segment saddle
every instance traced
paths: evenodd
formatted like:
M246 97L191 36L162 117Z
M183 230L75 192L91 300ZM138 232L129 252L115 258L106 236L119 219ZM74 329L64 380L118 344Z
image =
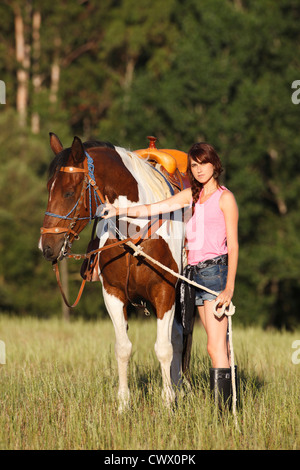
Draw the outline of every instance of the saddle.
M171 184L179 191L189 186L189 183L187 175L187 155L185 152L173 149L157 149L155 143L157 138L152 136L148 136L149 142L149 147L146 149L142 149L134 151L142 158L147 159L149 163L154 165L159 164L160 166L160 170Z

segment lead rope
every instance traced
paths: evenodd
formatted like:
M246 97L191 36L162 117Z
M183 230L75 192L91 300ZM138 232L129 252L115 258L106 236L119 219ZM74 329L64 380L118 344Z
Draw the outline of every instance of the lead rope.
M231 301L229 307L223 306L220 312L216 311L219 302L215 302L213 310L214 314L220 319L224 314L228 316L228 330L230 353L232 388L232 394L233 392L232 401L233 401L232 406L233 416L234 414L236 428L239 429L238 427L236 407L237 397L235 374L235 369L234 362L235 364L234 353L232 331L232 316L235 312L235 307ZM144 252L142 247L134 245L130 240L126 244L135 251L134 252L133 256L142 256L150 261L154 264L160 267L174 276L194 286L205 290L210 293L214 295L218 295L219 293L215 291L209 289L179 274L174 271L153 258Z
M230 353L231 364L232 394L233 394L232 399L232 409L235 421L235 425L238 431L239 429L237 419L237 411L236 407L237 397L236 385L235 372L235 366L233 342L232 331L232 317L235 312L235 307L232 302L227 308L224 304L219 312L217 312L217 307L219 302L215 302L213 310L214 314L220 319L224 314L228 316L228 330ZM174 276L198 288L203 289L212 294L217 296L219 293L215 291L209 289L183 276L169 268L150 256L151 255L146 254L141 246L137 246L130 241L125 242L134 252L133 257L141 256L147 259L156 265L160 267ZM119 230L110 218L108 222L114 225L113 229L116 231L119 237L125 239L125 237Z

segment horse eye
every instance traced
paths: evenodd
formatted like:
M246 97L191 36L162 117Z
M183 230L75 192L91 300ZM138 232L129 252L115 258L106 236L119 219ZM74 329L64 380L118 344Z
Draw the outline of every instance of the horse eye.
M69 191L64 194L64 198L70 198L74 196L75 192L73 191Z

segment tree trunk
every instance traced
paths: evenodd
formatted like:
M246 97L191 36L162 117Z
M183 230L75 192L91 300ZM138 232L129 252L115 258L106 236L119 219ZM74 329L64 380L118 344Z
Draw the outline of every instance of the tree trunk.
M59 37L57 37L54 42L55 48L54 54L53 61L51 65L51 74L50 95L50 102L52 103L56 103L57 101L57 96L59 88L60 74L60 61L59 59L60 55L59 50L60 52L61 41Z
M17 87L16 106L19 117L20 126L25 127L27 118L28 98L29 77L30 57L30 45L26 44L25 37L24 22L19 5L14 4L14 11L15 36L16 52L16 60L18 65L17 76Z
M32 81L33 87L33 110L31 118L31 127L32 133L37 134L40 132L40 117L37 108L36 103L41 87L41 83L42 81L39 69L39 65L41 49L40 40L41 15L40 11L34 11L33 15L32 24L32 49L33 63L32 67L33 71Z

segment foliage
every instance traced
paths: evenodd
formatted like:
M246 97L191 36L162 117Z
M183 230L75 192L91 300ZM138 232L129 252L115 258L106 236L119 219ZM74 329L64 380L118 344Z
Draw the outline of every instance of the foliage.
M52 157L48 145L48 131L56 132L67 147L76 133L86 139L93 137L133 149L147 147L146 135L157 135L161 148L172 147L187 151L194 141L207 140L215 146L225 164L224 183L235 194L240 210L240 259L235 297L238 315L242 322L293 328L298 322L300 305L299 260L300 244L298 235L300 220L299 106L293 105L291 83L299 78L299 29L300 7L298 1L244 0L164 0L144 0L138 4L132 0L49 1L41 2L17 0L0 4L0 78L6 82L7 104L0 107L1 140L1 248L0 307L7 310L38 315L51 315L57 312L60 301L48 263L43 262L37 248L38 233L46 203L46 169ZM15 45L15 20L19 12L23 20L25 49L30 51L28 62L18 60ZM27 71L26 125L22 127L18 107L21 69ZM83 316L94 317L98 309L104 313L98 284L89 288L97 301L84 301ZM41 13L41 28L33 30L34 13ZM38 118L38 129L33 126L33 117ZM76 268L70 268L74 279Z

